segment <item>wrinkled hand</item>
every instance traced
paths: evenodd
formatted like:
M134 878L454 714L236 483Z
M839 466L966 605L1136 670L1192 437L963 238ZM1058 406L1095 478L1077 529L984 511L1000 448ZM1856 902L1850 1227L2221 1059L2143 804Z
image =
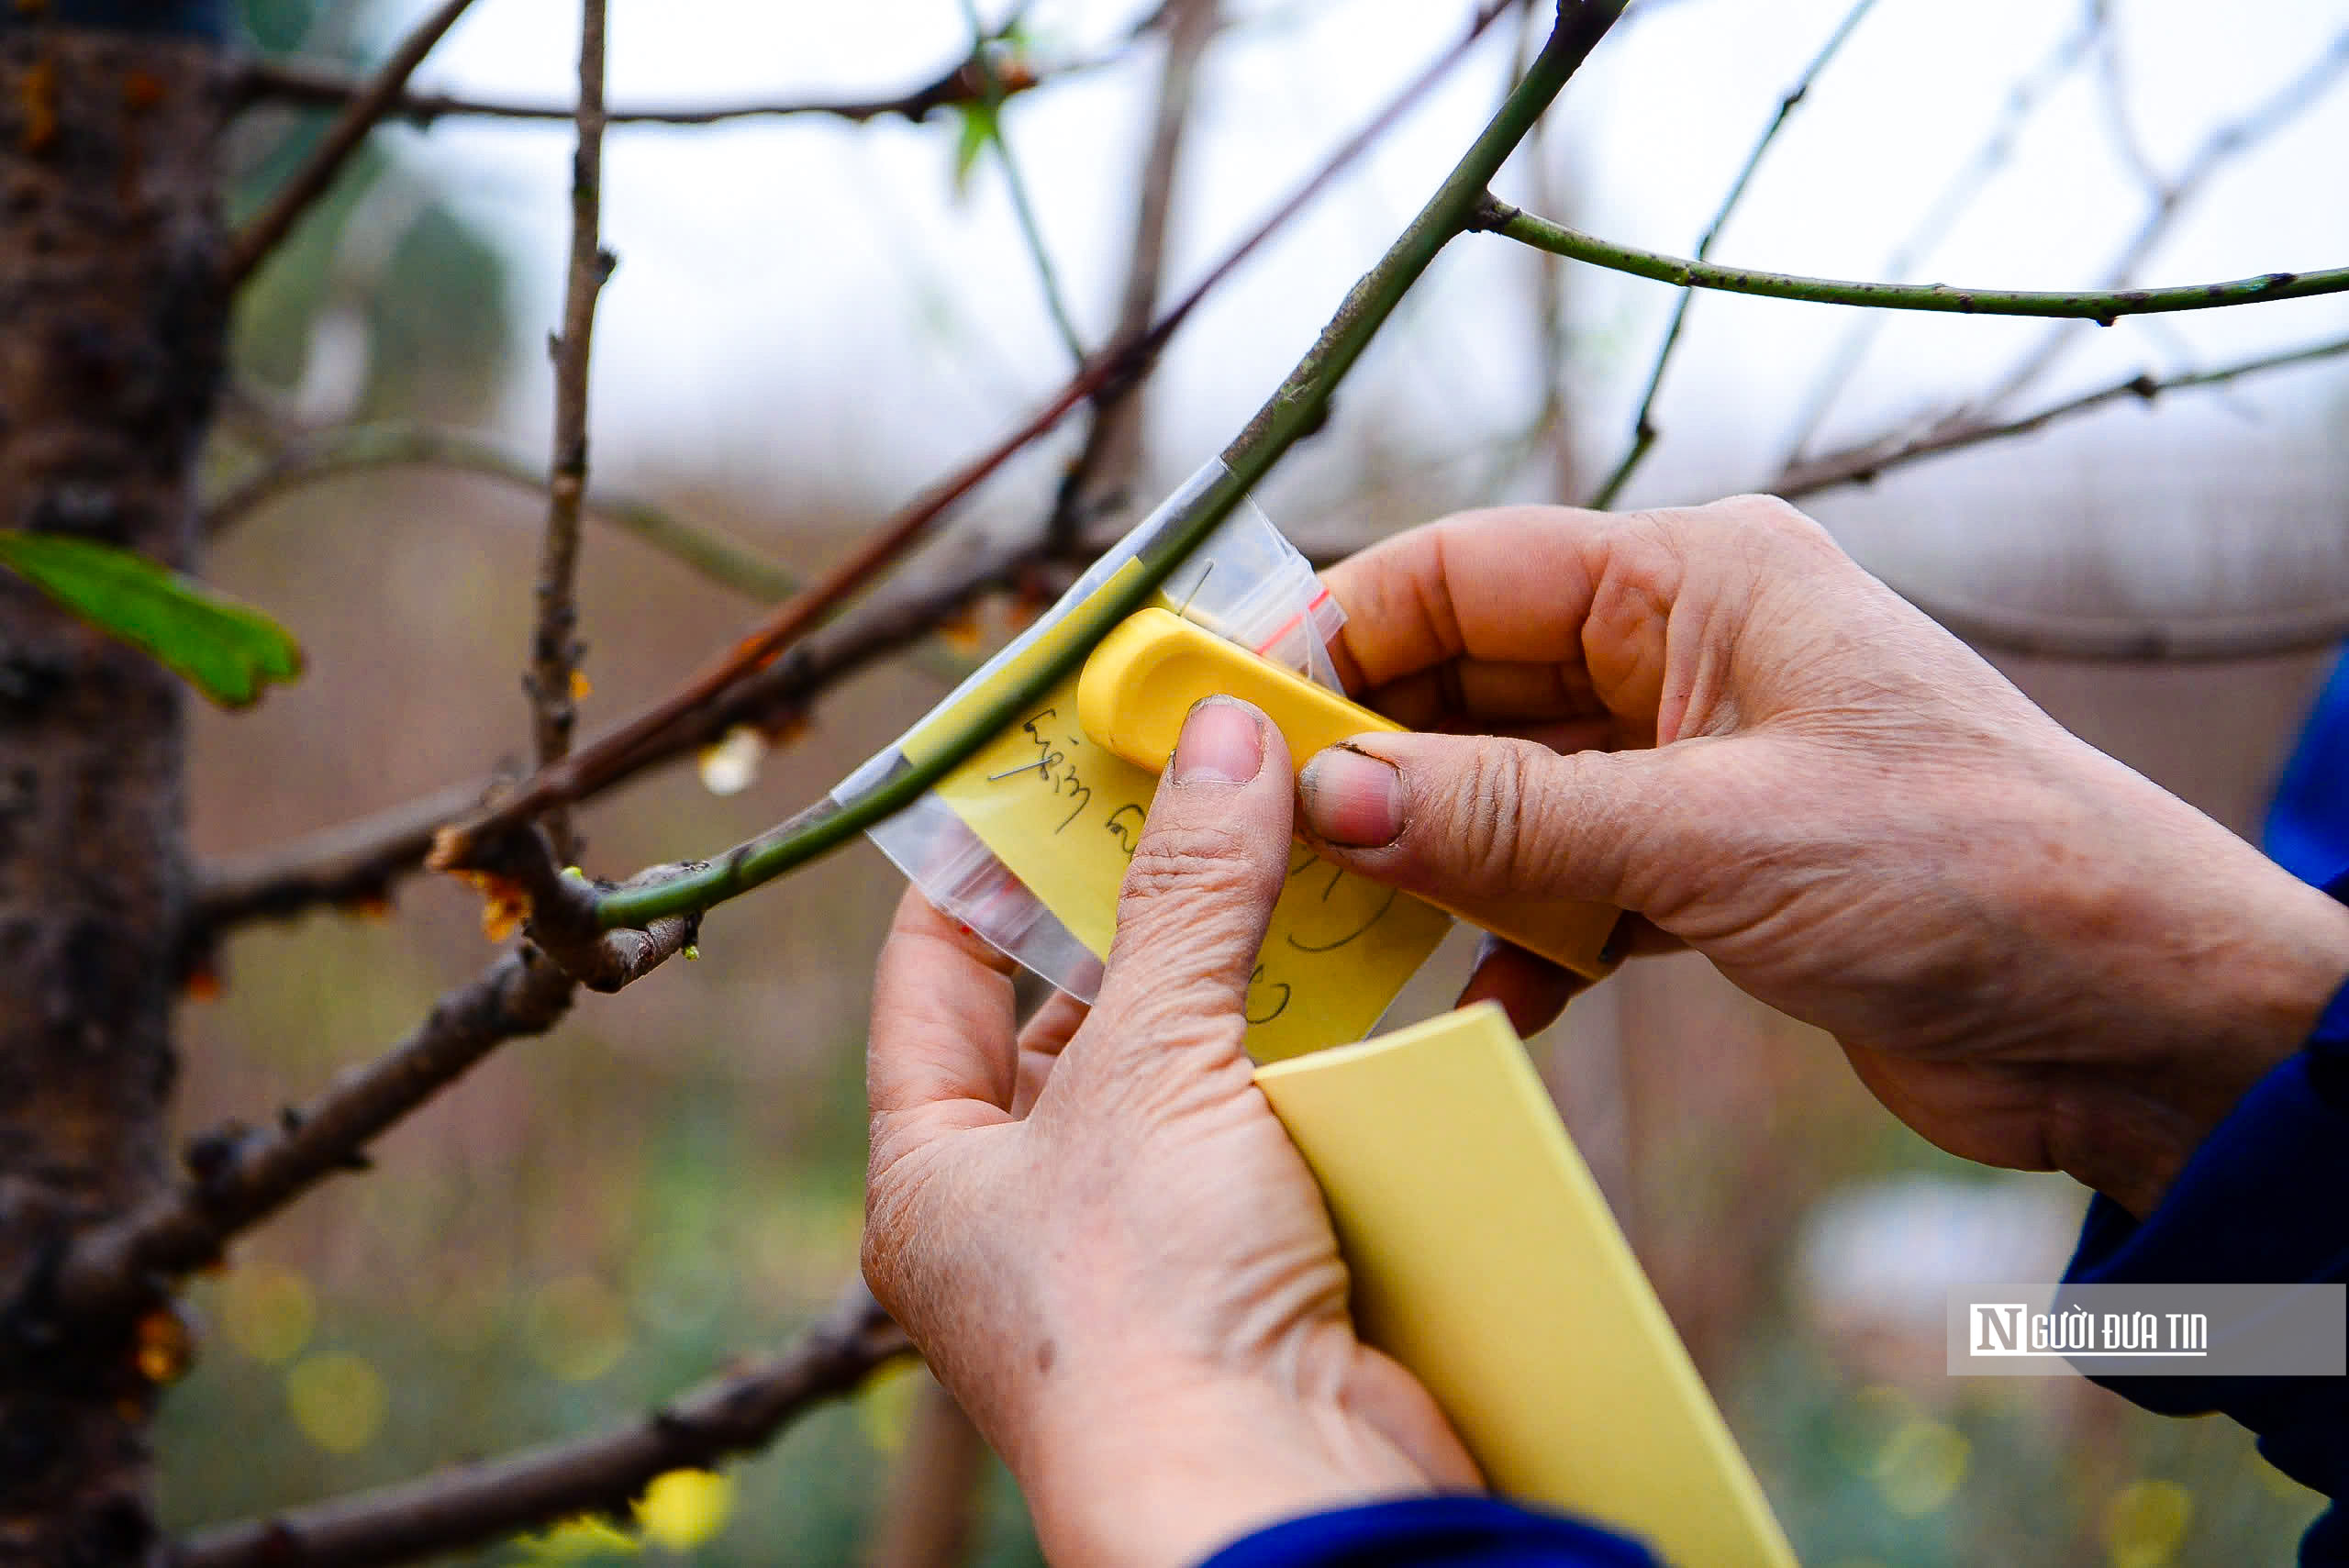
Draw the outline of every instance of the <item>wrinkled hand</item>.
M1700 951L1750 994L1835 1034L1864 1081L1898 1116L1946 1150L1996 1165L2064 1169L2143 1215L2194 1146L2257 1077L2298 1045L2349 969L2349 914L2192 808L2064 731L1971 651L1860 569L1817 526L1781 502L1747 496L1699 508L1618 516L1539 506L1463 514L1383 543L1326 575L1350 617L1337 651L1351 685L1414 729L1488 732L1369 736L1317 756L1300 782L1306 825L1331 858L1375 878L1438 895L1543 895L1614 903ZM1547 1021L1565 990L1538 959L1507 949L1489 960L1470 990L1503 998L1523 1029Z
M1214 699L1194 711L1136 847L1097 1004L1091 1013L1062 995L1015 1033L1009 961L912 894L901 906L877 978L869 1061L872 1122L864 1267L873 1288L1022 1483L1048 1555L1057 1563L1184 1564L1273 1519L1386 1494L1477 1485L1475 1472L1431 1399L1399 1366L1357 1341L1346 1315L1346 1277L1318 1189L1252 1079L1243 1048L1242 999L1290 854L1292 798L1286 745L1252 706Z

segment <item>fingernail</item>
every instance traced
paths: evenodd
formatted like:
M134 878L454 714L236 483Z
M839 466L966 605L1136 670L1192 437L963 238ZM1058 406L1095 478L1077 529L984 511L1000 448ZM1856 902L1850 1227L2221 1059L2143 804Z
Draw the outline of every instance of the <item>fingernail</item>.
M1253 712L1225 698L1208 697L1195 705L1187 717L1173 759L1172 771L1176 784L1202 782L1234 784L1253 780L1263 765L1264 743L1261 723Z
M1312 758L1298 779L1304 815L1312 830L1330 844L1368 848L1390 843L1400 835L1403 826L1403 795L1398 771L1384 760L1341 746L1323 750Z

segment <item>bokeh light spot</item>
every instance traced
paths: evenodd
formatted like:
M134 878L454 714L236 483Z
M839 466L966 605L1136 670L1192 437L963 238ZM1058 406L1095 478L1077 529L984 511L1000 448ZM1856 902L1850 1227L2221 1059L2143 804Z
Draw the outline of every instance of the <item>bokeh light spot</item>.
M560 1522L543 1534L520 1536L518 1542L528 1562L570 1562L638 1553L640 1550L640 1541L602 1517L584 1515Z
M611 1289L591 1275L574 1273L551 1280L535 1294L528 1315L526 1342L532 1359L557 1380L584 1384L602 1377L616 1366L628 1348L628 1325L623 1305Z
M872 1448L880 1454L892 1455L902 1450L909 1431L916 1401L929 1373L919 1362L910 1359L885 1367L867 1379L857 1397L857 1419Z
M218 1304L223 1334L240 1352L265 1364L277 1365L294 1361L307 1346L317 1325L316 1297L305 1275L293 1268L272 1262L257 1262L236 1266L223 1282Z
M284 1378L288 1407L298 1429L322 1450L340 1454L354 1453L372 1442L382 1428L387 1402L384 1382L370 1363L351 1354L331 1353L311 1356L290 1368Z
M733 1482L724 1475L702 1470L680 1469L657 1476L636 1505L636 1517L646 1537L659 1545L680 1553L705 1543L723 1529L733 1510Z
M2167 1480L2138 1480L2122 1486L2107 1503L2102 1517L2102 1538L2111 1568L2158 1568L2172 1561L2186 1534L2192 1517L2192 1497L2186 1486Z
M1905 1518L1918 1518L1932 1513L1947 1505L1965 1477L1971 1463L1971 1443L1963 1434L1946 1424L1920 1417L1905 1421L1894 1429L1877 1453L1869 1472L1888 1509Z

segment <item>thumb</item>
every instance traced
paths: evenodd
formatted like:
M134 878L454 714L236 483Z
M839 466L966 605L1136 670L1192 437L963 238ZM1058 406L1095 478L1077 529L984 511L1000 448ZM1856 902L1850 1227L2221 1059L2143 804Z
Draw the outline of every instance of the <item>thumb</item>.
M1636 909L1672 825L1685 816L1668 804L1676 784L1672 761L1660 751L1556 752L1531 741L1502 738L1392 733L1364 735L1315 754L1297 781L1305 824L1328 858L1382 882L1444 902L1531 897L1595 902Z
M1241 1051L1245 998L1273 908L1285 881L1291 847L1292 805L1288 751L1278 731L1257 708L1233 698L1214 695L1194 706L1160 784L1123 883L1115 935L1088 1035L1119 1043L1110 1049L1163 1053L1168 1046L1193 1045L1236 1058Z

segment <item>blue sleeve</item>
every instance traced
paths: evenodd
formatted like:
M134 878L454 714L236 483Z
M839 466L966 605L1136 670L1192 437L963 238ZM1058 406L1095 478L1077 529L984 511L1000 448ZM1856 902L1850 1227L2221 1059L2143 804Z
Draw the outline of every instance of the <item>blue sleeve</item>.
M2262 1079L2193 1154L2153 1213L2142 1224L2102 1195L2094 1199L2066 1280L2082 1283L2267 1283L2349 1281L2349 985L2329 1007L2307 1047ZM2278 1470L2335 1500L2302 1540L2303 1566L2349 1564L2349 1521L2340 1503L2349 1493L2349 1378L2097 1377L2093 1380L2149 1409L2174 1417L2223 1412L2257 1434L2259 1450Z
M1620 1536L1575 1520L1479 1496L1445 1496L1377 1503L1286 1520L1249 1536L1216 1553L1202 1568L1655 1568L1655 1561L1645 1549Z

